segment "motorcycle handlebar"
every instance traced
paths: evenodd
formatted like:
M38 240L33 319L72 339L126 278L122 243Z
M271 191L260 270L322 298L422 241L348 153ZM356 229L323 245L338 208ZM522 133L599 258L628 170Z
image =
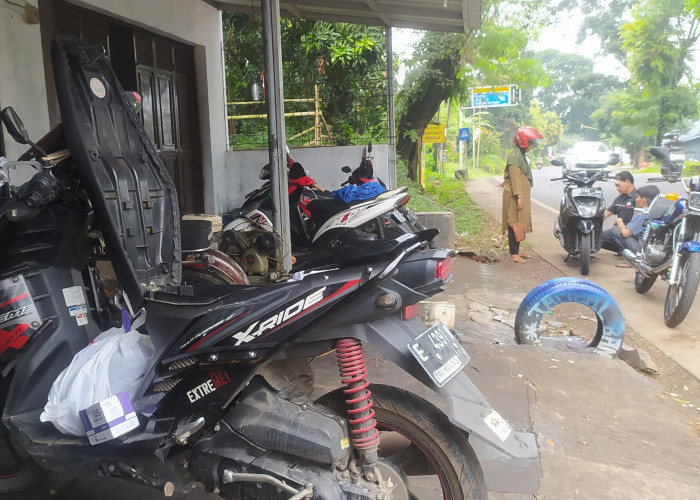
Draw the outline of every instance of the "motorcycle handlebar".
M322 192L325 192L326 190L317 184L313 182L312 187Z

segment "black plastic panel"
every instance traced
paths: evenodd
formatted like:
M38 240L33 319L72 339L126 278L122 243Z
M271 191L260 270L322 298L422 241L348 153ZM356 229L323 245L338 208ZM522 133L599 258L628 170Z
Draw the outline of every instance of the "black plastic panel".
M79 176L85 185L107 245L120 284L135 307L142 306L144 289L180 284L181 274L179 210L175 187L137 116L132 109L101 47L90 46L72 37L57 37L52 44L52 59L58 98L66 139Z

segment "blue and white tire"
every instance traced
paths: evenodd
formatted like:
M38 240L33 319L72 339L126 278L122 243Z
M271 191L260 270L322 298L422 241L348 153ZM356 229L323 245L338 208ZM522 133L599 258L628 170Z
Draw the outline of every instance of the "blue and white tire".
M517 311L515 321L515 339L518 344L540 345L540 323L544 315L554 307L563 303L576 303L584 305L590 308L596 316L598 322L596 334L588 346L594 348L594 352L601 354L615 355L620 348L624 339L625 327L624 318L619 306L609 293L600 286L585 279L570 277L551 279L539 285L529 292L521 303Z

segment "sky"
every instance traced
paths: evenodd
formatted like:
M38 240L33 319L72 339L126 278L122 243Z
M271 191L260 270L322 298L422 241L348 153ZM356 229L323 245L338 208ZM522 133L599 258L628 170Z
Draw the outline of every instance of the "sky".
M605 57L595 56L600 46L599 42L595 36L588 37L582 44L576 44L576 38L583 16L580 12L573 12L546 27L540 35L539 40L529 45L530 49L538 51L554 49L564 53L573 53L582 55L593 59L595 64L594 70L599 73L615 75L625 80L629 75L626 69L614 58L610 56ZM393 36L393 51L403 57L408 57L412 53L411 44L419 40L421 35L420 31L394 28L392 32ZM397 77L400 84L403 80L404 73L402 67Z

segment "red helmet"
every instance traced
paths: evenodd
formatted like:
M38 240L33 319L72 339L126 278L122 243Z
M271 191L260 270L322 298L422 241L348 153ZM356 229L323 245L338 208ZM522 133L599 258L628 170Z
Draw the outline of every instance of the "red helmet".
M524 148L528 147L530 140L544 139L542 135L535 127L528 126L524 126L518 128L515 133L513 140L516 146L524 149Z

